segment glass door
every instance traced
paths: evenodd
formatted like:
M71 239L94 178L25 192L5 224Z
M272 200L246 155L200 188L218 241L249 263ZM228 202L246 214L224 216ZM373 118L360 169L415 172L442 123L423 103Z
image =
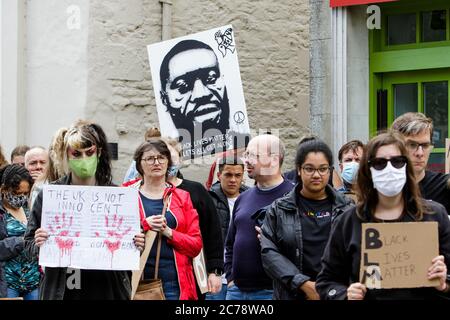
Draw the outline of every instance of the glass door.
M392 123L396 117L407 112L422 112L432 119L434 124L433 135L434 148L429 161L429 169L435 171L444 172L445 168L445 139L449 137L449 124L448 119L450 104L449 88L450 80L450 69L435 69L421 71L401 72L385 73L382 77L382 87L387 93L387 108L388 126Z

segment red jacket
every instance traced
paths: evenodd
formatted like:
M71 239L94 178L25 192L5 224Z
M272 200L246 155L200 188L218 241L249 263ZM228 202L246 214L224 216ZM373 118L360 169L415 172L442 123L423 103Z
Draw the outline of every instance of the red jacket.
M197 298L195 278L192 265L192 259L198 255L202 248L202 240L199 225L199 221L197 212L193 207L189 193L171 185L164 191L164 198L169 197L169 201L168 210L173 214L177 221L177 227L172 230L172 240L168 239L168 242L173 248L180 290L180 300L196 300ZM144 232L152 229L145 219L145 213L139 196L139 203L141 222ZM122 184L126 187L130 187L138 189L141 184L141 179L137 179Z

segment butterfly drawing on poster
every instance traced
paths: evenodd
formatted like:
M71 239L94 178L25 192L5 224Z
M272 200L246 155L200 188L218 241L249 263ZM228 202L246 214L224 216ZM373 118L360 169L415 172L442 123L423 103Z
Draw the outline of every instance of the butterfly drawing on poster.
M222 54L224 58L226 55L226 51L228 50L232 53L236 52L235 51L235 46L233 43L233 37L232 28L227 28L223 34L220 30L215 33L215 39L218 44L218 49Z

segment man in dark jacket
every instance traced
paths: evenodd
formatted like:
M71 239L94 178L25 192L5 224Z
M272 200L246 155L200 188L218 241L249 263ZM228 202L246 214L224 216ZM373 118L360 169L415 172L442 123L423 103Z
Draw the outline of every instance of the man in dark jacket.
M214 184L211 188L210 193L217 211L220 222L223 240L225 241L233 211L234 205L240 193L241 193L248 189L243 183L244 171L244 165L242 161L235 157L227 157L220 159L219 168L217 175L219 181ZM227 291L226 278L223 278L222 290L216 294L207 294L207 300L225 300Z

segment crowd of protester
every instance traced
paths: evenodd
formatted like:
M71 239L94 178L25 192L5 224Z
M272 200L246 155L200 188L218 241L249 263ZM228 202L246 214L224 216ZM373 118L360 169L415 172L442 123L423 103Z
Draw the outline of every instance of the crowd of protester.
M286 151L282 141L274 135L266 134L253 137L243 151L227 152L217 157L217 181L206 183L208 189L200 182L186 179L181 172L182 162L181 147L178 141L162 136L154 127L145 133L144 141L136 150L122 186L138 190L141 227L141 232L134 236L134 244L141 253L145 246L145 232L157 232L161 242L158 265L156 265L156 246L152 247L143 271L143 279L151 279L158 269L166 300L286 300L441 299L450 297L448 270L450 259L450 183L448 174L428 171L427 166L433 146L433 122L422 113L406 113L395 120L390 129L373 137L365 144L357 139L344 143L336 156L321 138L312 136L302 138L295 151L295 164L285 164ZM39 266L39 251L49 238L48 230L41 227L44 185L114 186L107 137L99 124L81 120L56 132L47 149L40 146L17 146L8 158L0 151L0 298L21 298L27 300L80 300L101 299L124 300L132 299L132 271L78 270L82 284L76 288L66 286L73 271L68 268ZM398 289L372 289L361 282L362 224L367 223L430 222L438 223L439 254L430 261L427 279L437 281L435 287ZM193 259L204 254L208 293L202 292L194 271ZM295 167L283 173L282 166ZM245 172L252 183L245 184ZM333 166L337 155L339 166Z

